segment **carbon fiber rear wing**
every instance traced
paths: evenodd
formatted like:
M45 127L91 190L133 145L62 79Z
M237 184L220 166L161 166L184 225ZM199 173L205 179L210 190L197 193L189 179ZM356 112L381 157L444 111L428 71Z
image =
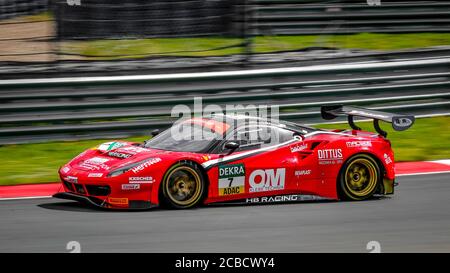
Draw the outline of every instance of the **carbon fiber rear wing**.
M374 128L379 134L386 137L388 133L381 129L379 125L379 121L381 120L392 124L393 129L397 131L401 131L406 130L412 126L416 118L412 115L399 115L385 112L350 106L336 105L326 105L321 107L321 114L323 119L327 120L331 120L339 116L348 116L348 122L352 129L357 130L362 130L354 122L354 116L363 117L373 119Z

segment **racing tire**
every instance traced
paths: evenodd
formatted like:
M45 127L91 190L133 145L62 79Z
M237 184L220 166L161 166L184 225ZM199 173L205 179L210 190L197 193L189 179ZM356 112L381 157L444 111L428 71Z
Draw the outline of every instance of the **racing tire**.
M185 209L197 206L203 200L206 190L206 180L202 172L198 166L192 162L181 162L174 165L165 173L160 188L160 202L163 207L175 209Z
M378 188L381 182L381 169L377 161L372 156L365 154L357 154L348 159L341 169L338 179L338 184L339 196L341 200L354 201L359 201L371 198Z

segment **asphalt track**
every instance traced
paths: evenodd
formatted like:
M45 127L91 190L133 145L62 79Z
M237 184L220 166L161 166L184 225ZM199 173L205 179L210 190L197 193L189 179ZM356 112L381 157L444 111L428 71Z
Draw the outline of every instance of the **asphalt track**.
M0 202L0 252L68 252L65 247L69 241L78 241L81 245L81 252L368 252L366 246L369 241L379 241L382 252L450 252L450 174L432 174L434 175L404 176L398 178L399 185L394 196L362 202L319 202L257 205L223 206L208 207L182 211L172 210L159 210L132 212L113 212L94 210L83 207L74 202L52 199L14 200Z

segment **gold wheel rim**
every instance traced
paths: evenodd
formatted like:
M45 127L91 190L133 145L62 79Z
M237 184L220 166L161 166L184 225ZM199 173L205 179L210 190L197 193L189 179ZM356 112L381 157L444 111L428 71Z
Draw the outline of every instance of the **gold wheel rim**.
M356 196L360 197L364 197L371 193L376 186L377 180L377 174L375 165L368 159L361 158L353 161L347 168L345 175L345 180L347 188L349 192Z
M166 190L168 196L172 201L178 205L183 206L189 205L198 199L201 191L201 187L200 176L191 168L186 166L182 166L174 169L168 174L166 184L165 182Z

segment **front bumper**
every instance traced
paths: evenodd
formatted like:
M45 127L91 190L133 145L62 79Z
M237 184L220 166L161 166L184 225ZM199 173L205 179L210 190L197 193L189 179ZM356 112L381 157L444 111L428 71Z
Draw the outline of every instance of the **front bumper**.
M116 206L107 202L108 198L100 199L95 197L87 196L66 192L60 192L53 195L54 199L55 198L78 201L83 204L91 206L102 209L114 209L137 210L143 210L158 207L158 205L150 203L149 201L139 200L130 200L127 207L120 206Z

